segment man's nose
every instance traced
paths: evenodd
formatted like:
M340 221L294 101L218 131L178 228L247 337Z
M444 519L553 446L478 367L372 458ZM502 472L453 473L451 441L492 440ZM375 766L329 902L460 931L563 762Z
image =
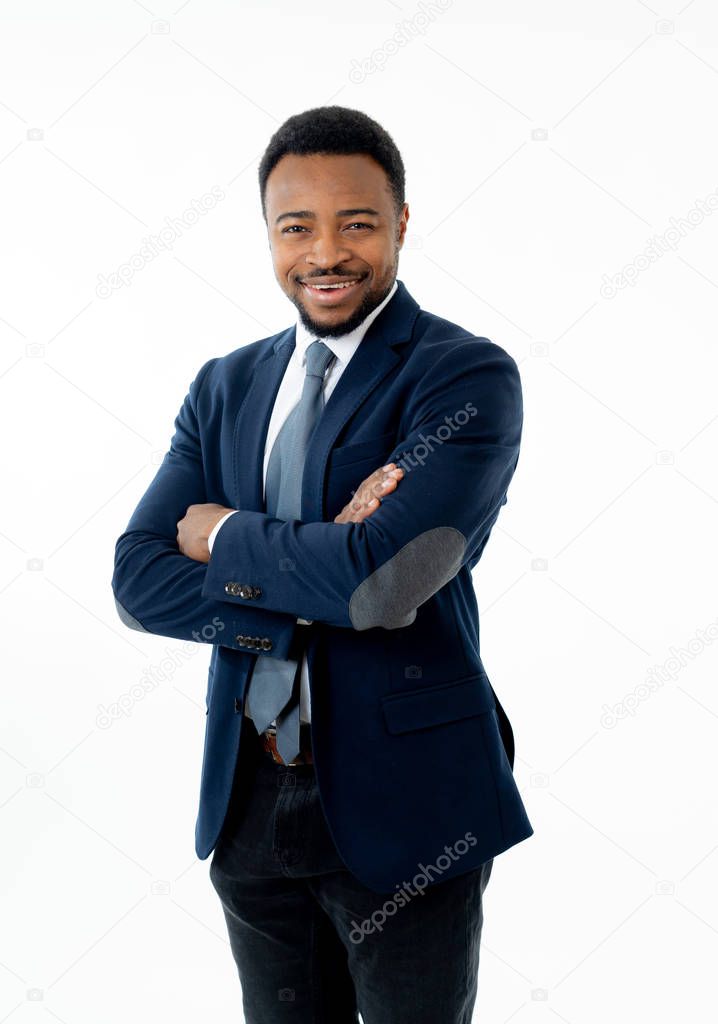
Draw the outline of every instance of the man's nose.
M313 265L328 269L332 269L343 261L351 258L351 252L344 239L334 233L328 232L321 232L314 237L307 253L307 261Z

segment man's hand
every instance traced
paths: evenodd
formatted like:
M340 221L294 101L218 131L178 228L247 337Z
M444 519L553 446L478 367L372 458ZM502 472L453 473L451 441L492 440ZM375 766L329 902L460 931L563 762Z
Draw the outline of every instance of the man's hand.
M177 524L177 542L180 552L184 555L200 562L208 563L210 555L208 544L208 538L217 522L227 513L234 510L222 506L216 503L192 504L187 509L184 517Z
M334 519L334 523L343 523L360 522L369 516L380 507L381 500L397 488L399 480L403 477L404 470L393 462L376 470L360 484L358 489L354 492L351 500Z

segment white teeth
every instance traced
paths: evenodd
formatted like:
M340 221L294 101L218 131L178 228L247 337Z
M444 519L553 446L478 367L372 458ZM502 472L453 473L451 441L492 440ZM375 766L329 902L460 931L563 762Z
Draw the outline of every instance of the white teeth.
M344 288L348 287L357 282L355 281L331 285L321 285L317 284L313 285L309 285L310 287L324 290Z

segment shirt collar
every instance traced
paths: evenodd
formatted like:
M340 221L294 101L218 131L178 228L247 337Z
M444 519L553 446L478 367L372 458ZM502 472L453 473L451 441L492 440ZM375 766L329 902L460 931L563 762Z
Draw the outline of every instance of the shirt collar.
M351 332L341 335L319 338L332 352L340 363L347 364L358 347L371 324L392 298L397 289L397 283L395 279L392 287L385 299ZM300 318L296 320L296 340L293 358L299 361L299 365L304 366L307 346L316 340L316 336L310 333L304 325Z

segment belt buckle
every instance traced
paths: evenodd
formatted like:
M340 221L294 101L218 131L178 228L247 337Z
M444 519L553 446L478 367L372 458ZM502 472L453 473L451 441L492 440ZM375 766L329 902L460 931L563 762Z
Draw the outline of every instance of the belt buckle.
M269 744L268 750L275 764L286 767L296 766L297 762L285 763L276 747L276 728L270 727L265 730L265 735L272 738L274 742Z
M288 764L281 759L281 756L276 748L276 727L270 726L265 731L264 735L274 737L274 745L270 747L269 751L273 759L274 763L285 767L302 766L308 763L306 760L288 762Z

